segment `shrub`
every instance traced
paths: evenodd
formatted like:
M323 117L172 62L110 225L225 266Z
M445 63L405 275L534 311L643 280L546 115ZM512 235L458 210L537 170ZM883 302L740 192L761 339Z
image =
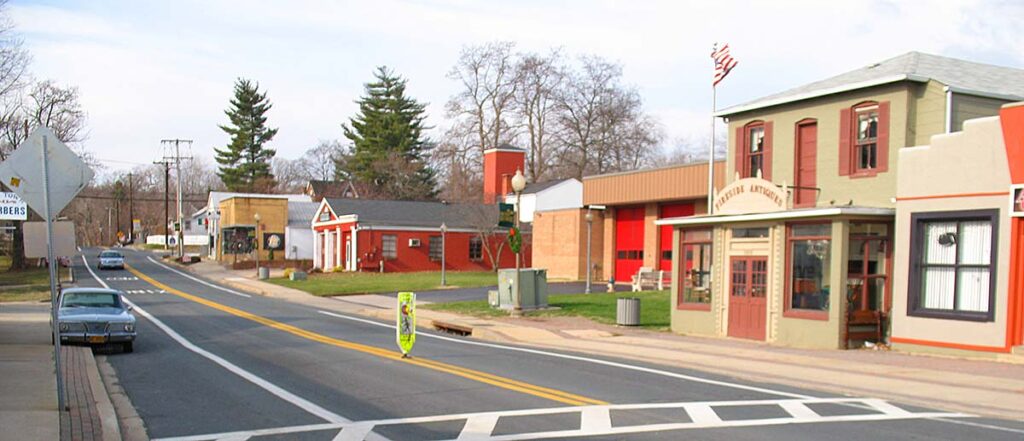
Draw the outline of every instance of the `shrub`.
M292 268L286 268L283 273L283 277L286 278L290 278L291 274L293 274L295 270Z
M337 267L332 268L331 272L336 272L334 273L343 272L344 270L344 268L339 266L335 266Z

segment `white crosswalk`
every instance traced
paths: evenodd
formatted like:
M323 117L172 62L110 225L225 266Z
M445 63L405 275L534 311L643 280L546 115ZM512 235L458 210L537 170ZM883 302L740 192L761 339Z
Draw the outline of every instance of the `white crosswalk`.
M140 295L153 294L151 295L160 294L166 294L166 291L161 289L128 289L122 291L127 294Z
M880 399L862 398L813 398L807 399L757 400L631 404L551 408L458 414L327 424L319 424L158 439L153 441L188 441L245 440L260 436L294 434L340 429L334 440L360 440L378 426L434 423L448 421L466 421L456 441L477 440L511 441L524 440L634 434L678 430L727 428L839 422L864 422L909 419L958 418L973 417L967 414L940 412L912 412ZM492 435L501 417L526 417L573 413L580 415L579 427L551 431ZM612 411L641 411L653 409L680 409L680 422L631 425L613 425ZM767 418L735 419L723 419L715 410L730 407L752 407L781 409L787 416ZM854 411L829 416L820 414L810 406L830 404L848 407Z
M132 276L114 276L110 277L105 277L105 280L110 281L135 281L139 280L138 277Z

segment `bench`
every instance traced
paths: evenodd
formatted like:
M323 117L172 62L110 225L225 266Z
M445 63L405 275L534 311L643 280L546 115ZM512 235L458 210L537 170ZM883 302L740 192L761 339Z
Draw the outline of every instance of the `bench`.
M668 288L671 284L671 271L664 271L662 270L656 271L649 267L640 267L636 275L632 276L631 286L633 292L643 291L646 286L660 291Z

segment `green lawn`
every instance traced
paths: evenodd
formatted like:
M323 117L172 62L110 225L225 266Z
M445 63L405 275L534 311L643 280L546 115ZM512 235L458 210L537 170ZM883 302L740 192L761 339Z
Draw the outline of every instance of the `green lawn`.
M37 301L50 299L48 268L32 268L21 271L9 271L10 258L3 255L0 259L0 302L29 301ZM69 270L61 268L60 275L66 278Z
M610 294L610 293L551 295L548 300L549 306L560 308L550 310L527 312L526 316L573 316L584 317L604 324L615 324L617 297L635 297L641 299L641 327L652 329L667 329L670 324L670 297L668 291L646 291L648 292ZM422 305L423 308L483 317L507 316L508 312L490 307L485 300Z
M341 273L310 274L307 281L292 281L285 278L274 278L267 280L275 284L308 292L318 296L330 296L377 293L392 293L402 291L419 291L440 289L440 272L386 273L365 273L343 272ZM447 286L460 288L493 286L497 285L497 275L492 272L451 272L446 273Z

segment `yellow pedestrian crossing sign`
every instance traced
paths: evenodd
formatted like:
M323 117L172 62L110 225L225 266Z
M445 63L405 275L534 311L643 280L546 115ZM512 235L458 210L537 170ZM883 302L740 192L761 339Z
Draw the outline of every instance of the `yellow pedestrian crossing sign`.
M415 293L409 292L399 292L398 297L397 321L396 328L397 342L403 354L403 358L407 358L415 342L416 336L415 303Z

